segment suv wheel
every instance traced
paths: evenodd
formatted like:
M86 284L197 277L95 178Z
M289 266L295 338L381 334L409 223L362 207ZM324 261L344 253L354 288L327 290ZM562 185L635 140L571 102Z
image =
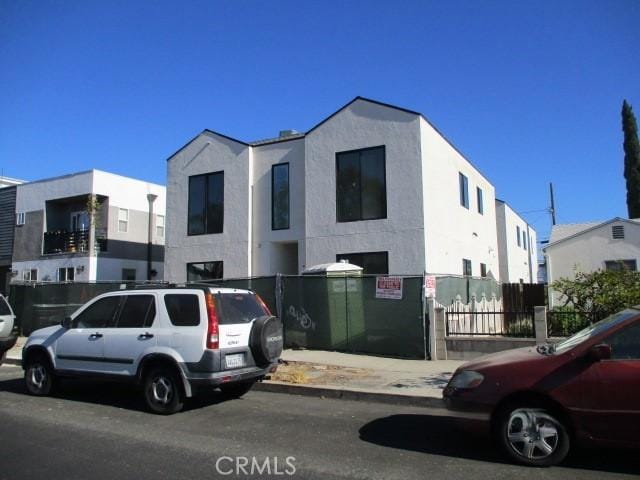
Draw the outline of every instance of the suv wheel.
M24 377L27 390L31 395L40 396L46 396L52 393L56 382L55 376L48 360L41 355L38 355L28 360L25 367L25 373Z
M526 407L526 408L506 408L498 418L496 427L500 446L511 458L520 463L531 466L546 467L560 463L566 456L569 450L570 442L568 433L564 425L546 410L541 408Z
M173 370L165 367L152 368L146 376L144 383L144 396L147 405L152 412L166 415L175 413L181 410L183 406L183 397L178 377Z
M226 396L234 398L238 398L249 392L255 383L255 381L251 381L241 382L237 382L220 385L220 389L222 393Z

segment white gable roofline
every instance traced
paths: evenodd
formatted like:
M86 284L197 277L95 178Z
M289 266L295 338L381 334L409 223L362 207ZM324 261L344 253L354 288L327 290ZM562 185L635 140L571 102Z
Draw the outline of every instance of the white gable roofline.
M585 224L592 226L588 226L584 229L560 239L554 242L549 244L542 250L546 252L548 248L559 244L567 240L572 239L607 225L618 222L622 222L637 226L640 225L640 219L627 219L619 217L615 217L612 219L601 223L591 224Z
M468 159L466 155L462 152L425 116L419 112L396 106L360 96L359 95L312 127L306 132L280 138L251 142L246 142L220 133L209 129L204 130L195 136L166 159L169 161L202 135L207 134L212 134L245 146L257 146L300 139L308 135L357 101L362 101L389 108L420 117L432 128L457 152L483 176L488 182L488 178Z

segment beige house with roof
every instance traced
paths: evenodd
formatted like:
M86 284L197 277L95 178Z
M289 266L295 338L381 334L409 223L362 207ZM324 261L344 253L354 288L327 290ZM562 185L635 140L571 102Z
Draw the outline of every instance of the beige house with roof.
M543 250L546 259L548 284L562 278L573 278L577 272L590 272L601 269L616 270L627 268L637 271L640 260L640 219L625 219L617 217L607 221L576 224L557 225L553 226L549 243ZM558 305L559 299L556 294L550 294L550 300L551 306Z

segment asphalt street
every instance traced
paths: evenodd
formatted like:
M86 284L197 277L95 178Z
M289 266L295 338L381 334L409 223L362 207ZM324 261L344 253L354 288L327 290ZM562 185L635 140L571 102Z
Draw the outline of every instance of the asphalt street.
M545 469L533 469L509 464L495 451L487 437L481 433L469 434L459 428L457 420L440 410L250 391L243 399L226 400L216 393L210 393L188 403L185 411L167 418L146 413L135 388L106 384L67 382L55 398L38 398L26 395L22 382L22 371L19 367L1 366L0 371L0 479L97 479L266 478L333 479L342 478L454 480L459 479L607 479L638 478L640 471L637 453L599 450L581 451L570 456L562 466Z

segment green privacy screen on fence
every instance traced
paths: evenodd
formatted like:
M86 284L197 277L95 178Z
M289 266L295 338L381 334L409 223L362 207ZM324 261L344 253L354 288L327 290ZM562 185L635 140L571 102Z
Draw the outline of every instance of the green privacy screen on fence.
M415 358L425 358L425 344L422 309L422 277L402 277L402 299L379 298L376 292L376 277L287 277L283 279L282 318L285 328L285 347L290 348L303 348L367 353Z
M122 282L106 282L104 283L57 283L35 284L11 284L10 289L10 301L23 335L28 335L34 330L57 324L86 302L99 294L120 289Z
M284 322L285 347L346 351L415 358L425 358L425 344L422 313L422 277L402 277L401 298L393 299L378 298L376 294L376 277L341 277L287 276L244 279L217 280L211 283L221 287L253 290L260 295L273 313L277 312ZM62 319L92 298L102 293L121 289L125 286L120 282L80 283L16 284L11 286L10 300L24 335L29 335L33 330L60 323Z

